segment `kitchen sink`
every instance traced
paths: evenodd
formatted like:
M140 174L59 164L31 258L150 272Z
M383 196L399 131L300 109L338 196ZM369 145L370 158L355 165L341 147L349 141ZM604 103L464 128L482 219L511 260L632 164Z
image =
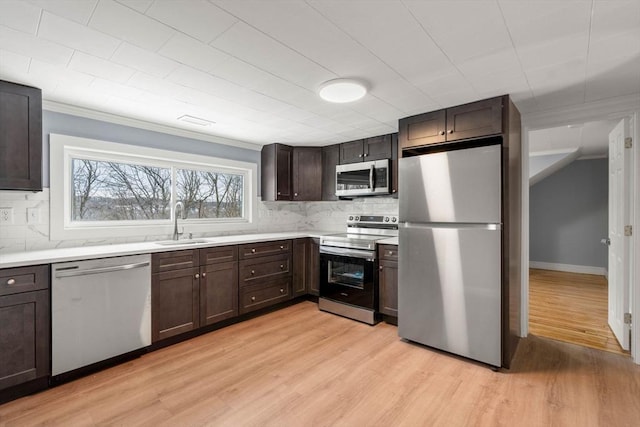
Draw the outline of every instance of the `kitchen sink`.
M173 246L190 245L195 244L208 243L208 240L200 239L184 239L182 240L171 240L154 242L155 244L163 246Z

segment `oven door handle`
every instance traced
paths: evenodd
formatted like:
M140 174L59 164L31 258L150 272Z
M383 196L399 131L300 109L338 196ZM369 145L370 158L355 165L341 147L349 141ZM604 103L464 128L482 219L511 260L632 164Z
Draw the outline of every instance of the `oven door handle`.
M343 256L364 259L368 261L375 261L375 252L363 250L344 248L325 246L320 246L320 253L323 254Z

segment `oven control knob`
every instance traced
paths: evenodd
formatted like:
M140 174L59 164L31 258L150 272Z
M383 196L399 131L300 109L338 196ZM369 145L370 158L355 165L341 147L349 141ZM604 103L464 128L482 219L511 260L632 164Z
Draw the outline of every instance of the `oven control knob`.
M390 218L389 220L389 217L385 217L384 220L385 222L389 222Z
M397 217L392 217L392 222L397 222Z
M351 221L355 218L353 216L349 216L349 220Z

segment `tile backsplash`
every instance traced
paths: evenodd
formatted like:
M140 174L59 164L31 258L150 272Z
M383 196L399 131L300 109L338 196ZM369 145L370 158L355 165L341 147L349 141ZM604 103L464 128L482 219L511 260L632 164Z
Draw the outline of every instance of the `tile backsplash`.
M0 208L13 208L13 221L9 224L0 222L0 253L20 252L56 248L99 245L169 239L170 235L141 236L79 240L51 240L49 229L49 189L44 187L43 192L0 191ZM304 230L343 231L346 227L346 220L349 213L398 214L398 200L388 197L371 197L357 199L350 201L320 202L259 202L257 228L246 229L246 233L255 233ZM242 234L243 230L224 233L194 233L194 237L208 237L226 234ZM37 221L28 221L29 208L37 208Z

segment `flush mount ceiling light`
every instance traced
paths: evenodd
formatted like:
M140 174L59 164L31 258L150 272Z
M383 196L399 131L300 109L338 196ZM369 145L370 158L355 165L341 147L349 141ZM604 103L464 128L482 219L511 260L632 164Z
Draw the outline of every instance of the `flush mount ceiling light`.
M367 92L365 84L357 80L340 78L340 79L329 80L321 85L318 91L319 96L326 101L337 103L343 103L352 102L362 98Z
M178 116L177 120L196 125L203 126L209 126L215 123L215 122L188 115L184 115L179 117Z

